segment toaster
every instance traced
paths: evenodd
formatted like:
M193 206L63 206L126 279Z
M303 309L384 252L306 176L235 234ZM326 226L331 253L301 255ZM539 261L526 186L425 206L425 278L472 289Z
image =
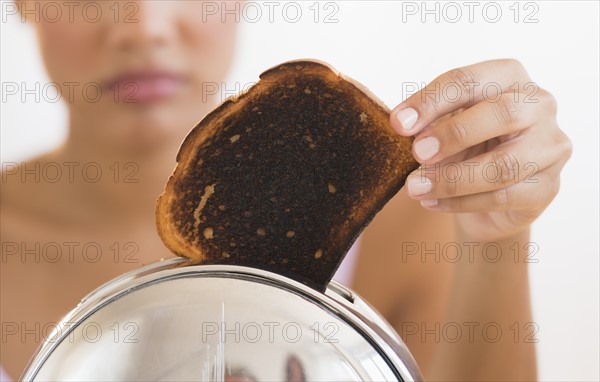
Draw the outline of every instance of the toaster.
M356 293L333 280L321 291L279 274L262 269L225 264L195 265L186 259L177 257L157 262L125 274L103 285L87 296L55 326L34 355L22 377L22 381L224 381L239 382L274 381L418 381L422 378L416 363L405 345L389 324Z

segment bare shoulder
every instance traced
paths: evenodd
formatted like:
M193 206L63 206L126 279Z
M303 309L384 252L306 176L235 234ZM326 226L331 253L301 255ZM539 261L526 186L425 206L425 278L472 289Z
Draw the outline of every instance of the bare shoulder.
M41 249L44 243L51 243L57 240L59 229L52 221L44 218L45 214L49 211L39 207L52 205L52 192L43 181L37 181L36 167L42 166L52 160L52 155L48 154L23 163L3 163L2 174L2 191L0 195L0 230L2 289L2 313L9 312L15 313L15 309L5 309L13 304L17 307L21 307L23 303L22 298L26 296L30 299L40 294L30 290L33 286L45 282L49 276L47 264L40 261Z
M46 197L50 196L49 192L51 188L56 188L56 184L63 178L62 173L62 169L56 167L55 153L49 153L24 161L11 161L3 162L1 172L2 191L0 194L0 205L4 216L4 211L8 212L7 220L21 209L21 213L31 212L30 210L36 206L38 201L43 202ZM61 171L60 175L56 171Z
M29 219L21 206L25 204L26 200L25 194L30 191L30 186L6 175L3 170L2 177L2 189L0 200L0 242L1 250L0 285L0 296L2 303L0 314L5 338L0 345L2 352L2 365L12 378L18 378L29 356L37 346L35 342L27 340L21 341L22 328L28 329L35 328L37 320L33 319L29 307L22 303L32 296L28 290L31 273L27 270L31 268L22 256L22 248L31 248L31 243L26 239L30 228L27 223Z
M49 164L54 163L53 154L48 154L22 162L4 162L2 167L0 201L0 240L1 250L0 291L2 306L0 313L5 338L0 345L2 350L2 365L13 378L19 377L29 358L42 339L44 325L57 320L61 315L57 310L56 285L55 264L43 261L42 250L47 243L54 243L61 239L56 235L59 230L51 219L43 219L52 210L46 207L53 205L54 191L56 187Z
M450 263L436 260L443 243L454 241L454 224L450 215L430 212L424 209L402 190L380 211L362 235L360 253L355 281L355 289L376 307L391 321L404 314L418 301L429 301L435 304L442 296L439 291L448 288L453 267Z
M363 233L354 285L355 289L389 321L406 343L420 365L426 368L434 354L433 342L423 342L420 335L406 336L405 324L417 325L420 329L424 324L428 329L443 320L447 306L453 278L454 264L444 259L444 249L455 240L454 221L451 215L431 212L421 207L419 203L409 198L404 191L400 191L381 211Z
M37 255L35 249L39 239L53 235L52 225L40 218L44 212L38 206L50 205L51 195L48 188L40 178L42 176L39 169L52 161L52 154L48 154L23 162L3 162L1 177L2 181L2 192L0 192L0 232L2 272L2 302L3 308L23 289L21 284L26 282L32 270L30 259L22 258L27 254L32 253L33 258Z

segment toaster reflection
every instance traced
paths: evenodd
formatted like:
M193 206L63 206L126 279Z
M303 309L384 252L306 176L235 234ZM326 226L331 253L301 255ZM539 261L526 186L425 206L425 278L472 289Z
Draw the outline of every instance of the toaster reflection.
M235 369L231 370L225 374L225 379L224 377L225 382L258 382L258 379L248 371L245 369L241 368L239 369Z
M287 358L286 367L286 382L305 382L306 380L303 364L301 362L295 355L291 355Z
M292 354L288 356L285 365L285 382L306 382L304 367L302 363L298 357ZM224 382L258 382L258 379L247 370L243 368L235 369L226 368L229 370L225 375Z

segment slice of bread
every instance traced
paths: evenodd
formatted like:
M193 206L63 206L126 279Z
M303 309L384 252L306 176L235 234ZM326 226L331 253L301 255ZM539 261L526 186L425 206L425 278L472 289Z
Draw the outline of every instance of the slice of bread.
M364 87L319 61L297 60L281 64L262 73L258 82L244 93L226 100L204 118L186 137L177 155L178 164L157 204L156 217L158 231L166 246L176 254L204 264L232 264L262 268L282 274L323 290L354 241L375 215L402 187L408 174L418 166L411 152L412 139L400 136L393 131L389 123L390 110Z

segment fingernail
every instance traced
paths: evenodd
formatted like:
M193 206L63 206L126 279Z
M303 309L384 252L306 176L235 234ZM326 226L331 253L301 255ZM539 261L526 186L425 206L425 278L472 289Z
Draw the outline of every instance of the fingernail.
M415 153L419 159L423 160L427 160L431 158L438 153L440 147L440 143L438 139L432 136L420 139L413 143Z
M432 183L427 177L418 175L414 175L409 177L407 183L409 192L412 196L416 196L420 195L425 194L431 191L432 187Z
M436 199L425 199L420 201L420 204L424 207L428 208L429 207L433 207L437 205L438 204L438 200Z
M418 119L418 115L417 111L409 107L396 112L395 117L401 125L405 131L410 131L413 127Z

